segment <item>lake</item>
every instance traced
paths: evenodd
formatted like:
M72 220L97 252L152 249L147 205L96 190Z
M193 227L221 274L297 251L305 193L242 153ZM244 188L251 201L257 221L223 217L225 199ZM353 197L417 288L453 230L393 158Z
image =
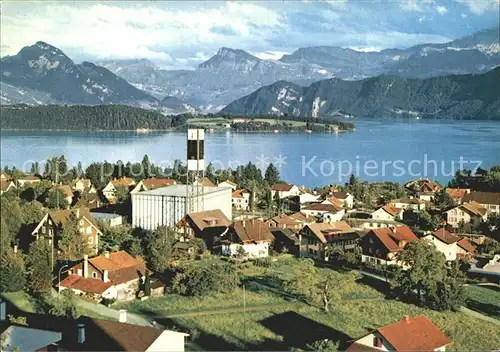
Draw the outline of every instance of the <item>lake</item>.
M283 179L295 184L311 186L345 182L352 173L364 180L371 181L385 180L403 182L413 178L426 177L446 183L459 168L473 169L479 166L487 168L500 163L500 122L484 121L471 121L409 120L403 121L381 120L375 121L356 121L356 131L336 134L275 133L236 133L232 132L205 134L205 161L210 161L218 168L233 167L251 162L265 168L270 161L278 166ZM1 166L14 166L28 172L32 161L42 162L55 155L64 155L72 166L80 160L84 167L93 161L140 161L146 153L152 162L165 166L172 165L175 159L184 159L186 152L185 134L174 132L155 132L149 133L117 132L1 131Z

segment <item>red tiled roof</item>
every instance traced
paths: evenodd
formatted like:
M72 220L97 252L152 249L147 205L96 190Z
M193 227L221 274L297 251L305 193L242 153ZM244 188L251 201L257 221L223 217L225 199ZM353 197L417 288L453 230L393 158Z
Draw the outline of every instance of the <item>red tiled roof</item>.
M397 208L392 205L389 204L384 206L381 208L389 214L393 216L394 216L398 215L401 211L401 210Z
M289 215L287 215L293 219L299 220L301 222L312 223L316 221L315 217L310 216L312 217L306 215L306 214L300 212L296 212Z
M457 245L465 250L470 253L471 253L475 252L475 248L470 242L467 238L462 238L461 240L457 242Z
M105 255L100 255L89 259L89 263L101 271L106 270L110 272L122 269L131 267L136 266L144 265L143 262L135 258L123 250L118 252L113 252L109 253L109 258L106 258Z
M370 230L382 243L390 252L400 251L401 249L395 241L388 235L392 231L388 228L381 228L377 229Z
M387 227L385 228L381 228L370 230L382 243L390 252L394 252L402 250L396 241L414 242L418 240L418 238L411 230L408 226L404 225L391 228Z
M304 208L304 210L323 211L333 213L335 213L340 211L344 208L338 207L334 206L336 205L330 204L326 204L316 203L312 203L314 204L310 204L308 207Z
M448 193L452 198L457 199L461 199L468 193L469 189L453 188L446 188L446 193Z
M239 239L242 243L249 242L270 242L275 238L266 223L261 220L252 219L252 220L239 221L234 223L231 227L234 231L235 234Z
M443 242L447 244L451 244L456 242L460 239L458 237L448 231L444 228L443 228L436 230L433 234L433 236L437 238Z
M392 227L390 228L391 232L390 236L400 241L412 242L418 240L418 238L413 232L407 225L402 225L400 226Z
M269 220L272 220L278 224L292 224L292 225L301 223L301 221L297 219L286 214L280 214Z
M285 184L274 184L271 189L274 191L281 191L285 192L290 191L293 187L293 185Z
M194 223L198 229L202 231L206 228L213 227L228 227L231 223L230 221L220 209L213 209L215 210L210 210L199 212L190 213L186 215Z
M176 182L175 180L171 179L170 179L149 178L147 179L142 180L144 186L149 190L155 189L156 188L163 187L175 184Z
M447 336L442 333L440 329L436 326L424 315L408 318L407 318L395 323L379 328L378 331L383 337L386 340L393 346L396 351L432 351L436 349L449 344L452 342Z
M343 203L338 199L334 197L327 198L327 200L333 205L340 208L343 207Z
M236 190L232 192L232 198L244 198L243 195L243 193L249 193L249 192L243 189L239 189L241 190Z
M353 231L351 227L344 221L339 221L331 223L315 223L306 225L315 236L323 243L327 243L328 241L327 237L349 232Z
M110 181L114 187L119 187L123 186L128 187L134 185L135 185L135 181L131 178L127 177L124 177Z
M89 278L85 278L81 276L72 274L66 277L65 279L60 282L60 286L75 289L86 292L93 293L101 294L105 291L110 287L113 286L113 282L105 282L99 279Z

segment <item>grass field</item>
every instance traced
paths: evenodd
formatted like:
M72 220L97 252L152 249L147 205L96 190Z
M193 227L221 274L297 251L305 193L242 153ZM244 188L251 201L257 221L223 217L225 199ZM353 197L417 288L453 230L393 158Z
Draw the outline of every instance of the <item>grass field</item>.
M283 290L283 282L292 276L298 269L297 260L289 257L274 263L269 269L252 265L241 265L239 271L246 288L246 298L247 310L243 314L243 290L239 289L232 293L198 298L183 297L169 294L163 297L121 306L133 312L149 316L165 326L182 330L191 334L195 346L202 350L240 350L244 349L271 350L287 350L291 348L305 348L306 344L323 338L344 341L359 337L376 328L399 320L405 315L415 316L424 313L455 342L447 350L452 351L475 350L490 350L499 346L498 327L494 325L461 312L438 312L393 300L387 300L377 285L369 286L370 280L362 280L350 289L339 287L343 300L327 313L311 302L292 302ZM329 269L319 269L318 275L324 275ZM224 309L239 307L239 310L224 311ZM251 310L257 306L264 306L262 310Z
M467 307L471 309L494 318L500 319L500 287L491 285L485 286L471 286L473 285L467 287L468 297L467 303Z

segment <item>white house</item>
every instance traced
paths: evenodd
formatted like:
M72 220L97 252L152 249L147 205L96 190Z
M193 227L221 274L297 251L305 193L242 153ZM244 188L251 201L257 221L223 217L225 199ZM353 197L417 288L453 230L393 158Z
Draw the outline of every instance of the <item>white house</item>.
M302 192L299 196L299 200L300 204L304 204L308 203L317 202L319 198L319 195L315 195L307 192L303 193Z
M464 203L471 202L476 202L488 210L488 212L493 214L500 215L500 192L478 192L474 191L466 194L462 199Z
M391 201L391 204L395 207L400 209L409 210L419 211L424 210L426 206L426 202L420 199L412 197L405 197Z
M445 229L441 228L430 234L422 238L427 240L434 244L437 250L445 255L447 261L453 261L459 258L464 258L473 255L475 249L469 241L465 238L461 239L457 236L449 232Z
M458 227L462 223L467 224L471 224L473 228L477 228L481 222L487 220L488 210L477 202L472 201L472 202L462 204L445 212L446 218L447 223L453 227Z
M264 221L256 219L246 220L236 222L230 226L229 230L225 236L221 238L221 253L224 255L251 258L260 258L269 256L269 248L274 238L274 237L268 226Z
M301 192L300 192L299 188L295 185L283 184L276 184L271 187L272 195L278 194L279 198L281 199L293 196L299 196Z
M216 186L221 187L230 187L234 192L237 188L237 184L229 180L224 180L226 181L221 182Z
M372 219L381 220L392 220L401 219L402 217L403 210L395 207L391 205L386 205L382 207L381 207L373 212L371 213Z
M117 192L117 188L122 187L126 188L128 191L131 186L135 186L136 182L131 178L127 177L121 177L123 178L116 179L109 181L107 185L103 188L102 192L106 199L110 200L110 201L114 200L117 195L116 192Z
M447 336L424 315L414 317L404 316L401 321L381 327L354 341L346 350L350 352L359 351L445 351L447 346L453 342Z
M301 212L307 216L315 216L319 218L324 222L335 222L341 220L345 214L345 208L340 208L330 204L314 203L306 207L301 209Z
M332 193L332 197L338 200L347 208L352 208L354 204L354 197L350 193L339 191L337 191Z
M250 194L247 190L241 189L240 190L236 190L232 192L232 205L235 209L244 210L249 210L250 208ZM218 185L221 187L223 186Z

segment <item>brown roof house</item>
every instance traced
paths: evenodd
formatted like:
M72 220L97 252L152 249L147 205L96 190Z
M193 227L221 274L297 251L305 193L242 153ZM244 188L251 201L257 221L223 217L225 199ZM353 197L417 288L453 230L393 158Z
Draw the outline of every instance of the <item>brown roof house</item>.
M471 192L471 189L465 188L446 188L446 193L448 193L455 201L458 204L462 203L462 199L466 196L465 195Z
M274 197L277 193L280 199L291 197L299 196L301 192L300 192L299 188L295 185L283 184L275 184L271 186L272 197L273 196Z
M460 205L445 212L446 216L446 222L450 225L455 228L459 227L462 224L468 224L473 228L477 228L481 223L483 221L487 220L488 213L488 209L483 206L475 201L470 202L466 203L465 202Z
M381 327L358 339L352 342L346 350L350 352L359 351L395 351L399 352L428 351L445 351L446 347L453 342L435 325L424 315L414 317L404 316L401 321Z
M478 203L488 210L488 212L493 214L500 215L500 192L478 192L474 191L465 195L462 199L464 203L471 202L476 202Z
M315 223L307 225L299 232L300 248L300 256L314 258L328 261L327 251L328 247L337 247L347 251L355 249L358 245L359 235L344 221L336 221L338 222L326 223Z
M471 244L469 240L465 238L461 238L443 228L442 228L422 238L429 241L435 245L437 250L445 256L447 261L453 261L459 258L470 258L474 255L475 247Z
M372 229L362 238L362 262L366 262L375 264L392 265L403 265L397 261L397 254L403 251L407 243L418 241L418 238L407 225L400 226Z
M144 179L138 182L130 193L133 194L138 192L152 190L157 188L164 187L176 184L176 181L172 179L165 179L151 178L147 178L149 179Z
M244 220L236 222L229 227L229 230L225 236L224 235L221 241L221 253L228 256L252 258L260 258L269 256L269 249L274 238L274 237L267 223L258 219L252 219L250 220Z
M204 239L208 249L212 250L219 245L220 240L227 232L231 222L220 209L216 209L214 210L210 210L199 212L190 213L184 216L176 225L180 232L182 233L185 227L187 231L187 240L194 237Z
M301 209L301 212L309 216L314 216L318 217L321 221L326 222L333 222L341 220L345 214L345 208L336 206L332 204L313 203L304 208Z
M10 180L3 180L3 178L0 182L0 195L11 190L13 190L17 189L17 188L14 182Z
M244 189L240 189L238 190L234 190L232 193L232 207L236 209L248 211L250 208L250 200L251 196L250 192ZM223 187L220 184L219 185L219 187Z
M135 325L127 323L127 314L126 310L121 310L119 316L119 322L93 318L82 316L75 320L63 317L46 314L39 314L23 312L12 308L7 312L6 302L0 302L0 333L2 341L2 350L9 351L107 351L150 351L183 352L185 348L185 338L190 335L185 333L148 326Z
M374 219L379 220L398 220L402 219L403 213L403 209L397 208L393 205L392 204L388 204L383 206L371 213L371 217Z
M111 181L109 181L107 185L102 189L102 193L104 196L109 202L113 204L116 202L117 192L117 188L123 187L130 191L132 187L136 185L136 183L132 178L126 177L121 177L123 178L116 179L116 178Z
M409 197L405 197L391 201L391 205L396 208L406 210L420 211L425 209L426 207L426 202L420 199L411 196Z
M60 290L69 289L73 290L77 294L86 295L98 300L102 298L109 299L124 300L134 298L145 278L148 272L144 262L133 257L125 251L106 253L89 259L86 255L82 261L68 269L68 276L60 282L59 286Z
M58 244L61 238L62 231L72 216L77 219L78 228L81 235L87 237L88 247L88 252L91 254L97 254L98 251L99 237L102 233L92 219L89 209L84 207L71 209L52 211L46 214L31 232L31 235L36 237L37 240L41 238L48 239L51 244L54 238L54 246L59 250Z
M309 216L300 212L296 212L291 214L280 214L272 218L267 221L269 227L275 228L290 229L293 231L297 231L303 228L307 224L315 223L318 220L313 216Z

